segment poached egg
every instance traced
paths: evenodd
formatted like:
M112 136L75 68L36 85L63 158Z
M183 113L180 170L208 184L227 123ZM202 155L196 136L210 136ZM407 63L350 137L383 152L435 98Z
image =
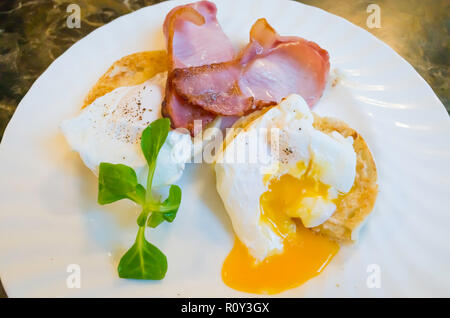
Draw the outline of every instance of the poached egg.
M215 165L217 189L231 220L236 236L235 245L223 265L222 276L225 283L231 287L243 291L258 293L277 293L301 284L319 273L338 251L338 244L307 229L323 224L335 212L340 199L352 188L356 175L356 154L353 148L351 137L345 138L337 132L326 134L313 127L314 117L305 101L298 95L290 95L278 105L271 108L239 130L230 141L228 137L225 149L219 154Z
M161 112L161 104L163 99L167 73L159 73L152 78L139 85L118 88L98 98L91 104L83 109L79 115L74 118L66 120L61 124L61 128L71 148L79 153L85 165L97 175L100 163L105 162L116 164L124 164L133 168L136 172L140 183L146 185L148 169L146 161L141 149L140 140L143 131L151 122L162 117ZM192 140L190 135L172 129L169 134L158 156L153 183L154 187L166 186L174 183L181 177L185 167L185 163L190 160L192 148Z

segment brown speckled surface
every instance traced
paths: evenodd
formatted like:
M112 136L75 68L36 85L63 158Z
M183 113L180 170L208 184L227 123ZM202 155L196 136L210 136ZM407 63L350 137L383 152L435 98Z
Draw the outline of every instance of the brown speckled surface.
M160 2L153 0L40 0L18 1L1 0L0 5L0 139L19 102L39 75L49 66L51 62L73 44L96 28L120 16L145 6ZM446 0L352 0L300 0L306 4L313 5L340 16L365 29L389 45L415 67L415 68L430 85L446 107L450 112L450 90L449 86L450 58L450 2ZM67 6L72 3L79 4L82 16L81 28L68 29L66 25ZM381 28L369 29L366 25L367 14L366 9L371 2L381 7ZM0 297L7 296L0 283Z

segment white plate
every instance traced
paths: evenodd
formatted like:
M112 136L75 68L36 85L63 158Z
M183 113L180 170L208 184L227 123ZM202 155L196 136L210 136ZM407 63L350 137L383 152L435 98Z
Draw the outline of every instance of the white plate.
M166 253L170 265L166 277L161 283L118 279L116 268L120 256L131 245L137 230L136 221L137 211L126 201L101 208L96 202L96 179L82 164L77 154L71 152L58 128L61 121L77 114L88 90L114 61L133 52L165 48L161 27L166 14L172 7L187 1L174 1L148 7L119 18L96 30L74 45L53 63L35 83L21 102L5 132L0 151L0 274L8 296L200 296L249 296L226 287L221 279L221 264L232 246L233 238L230 222L215 190L214 177L210 166L190 165L180 184L183 190L183 202L174 224L166 224L149 233L149 239ZM450 122L448 114L432 90L413 68L391 49L367 32L340 18L319 9L288 1L261 1L217 0L219 22L238 48L247 42L250 27L258 18L265 17L282 35L297 35L316 42L330 52L333 72L340 78L336 87L329 87L315 110L321 114L333 115L346 121L363 135L372 150L378 167L380 193L374 210L361 234L361 242L351 247L343 248L323 273L300 287L286 292L279 296L450 296L450 246L449 242L450 214ZM69 264L78 264L81 269L81 288L68 288L66 284ZM379 269L380 288L368 288L366 282L373 268Z

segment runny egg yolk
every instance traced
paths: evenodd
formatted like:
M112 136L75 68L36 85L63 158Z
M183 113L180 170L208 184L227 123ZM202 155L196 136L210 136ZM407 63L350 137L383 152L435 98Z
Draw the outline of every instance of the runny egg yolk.
M317 234L304 227L299 218L293 218L300 207L302 199L306 197L327 197L329 187L318 181L317 172L309 166L299 179L290 174L286 174L269 182L268 190L260 197L261 213L261 222L268 222L279 236L283 238L284 247L282 253L271 255L259 263L250 254L246 246L236 237L234 246L224 262L222 270L222 278L225 284L234 289L246 292L260 294L275 294L299 286L320 273L327 266L339 249L339 245L335 242Z

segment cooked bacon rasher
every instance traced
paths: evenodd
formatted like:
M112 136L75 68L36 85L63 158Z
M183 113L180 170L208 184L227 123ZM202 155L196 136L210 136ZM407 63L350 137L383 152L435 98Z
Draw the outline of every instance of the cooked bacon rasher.
M223 32L216 18L217 9L214 3L206 1L202 1L194 3L176 7L170 11L166 17L164 24L163 29L167 42L167 47L169 59L169 77L172 70L176 68L181 68L197 66L228 61L234 59L235 55L234 49L229 39ZM213 121L216 115L201 108L191 104L177 96L169 80L166 86L166 94L162 109L163 115L170 118L173 128L186 128L190 130L192 135L194 132L194 120L201 120L204 126Z
M193 133L193 120L202 120L203 124L209 123L217 116L241 116L262 108L279 103L283 98L293 93L300 94L312 108L322 96L327 80L330 66L328 52L315 43L296 36L281 36L263 19L257 20L250 30L250 43L235 57L230 41L223 32L216 19L216 6L208 1L201 2L176 8L167 16L164 28L168 43L168 49L172 64L167 83L164 114L170 117L174 126L187 128ZM234 121L228 120L229 125Z

